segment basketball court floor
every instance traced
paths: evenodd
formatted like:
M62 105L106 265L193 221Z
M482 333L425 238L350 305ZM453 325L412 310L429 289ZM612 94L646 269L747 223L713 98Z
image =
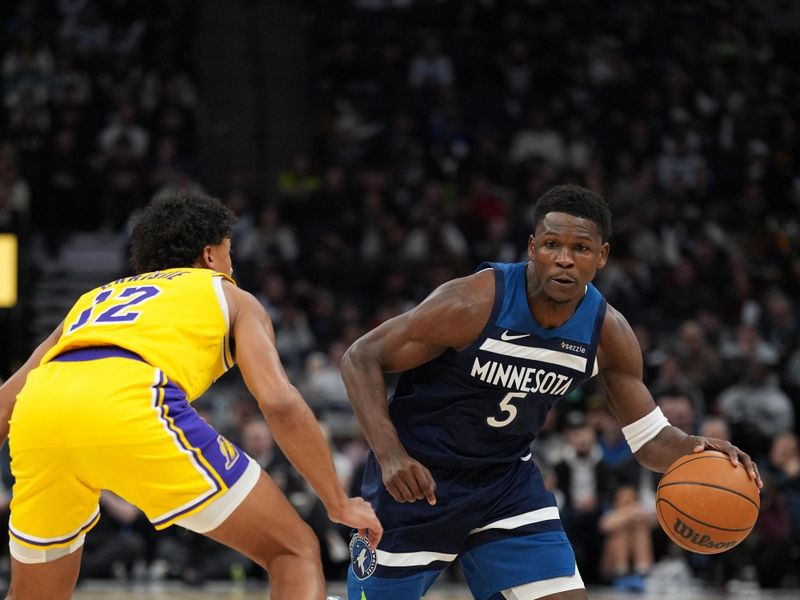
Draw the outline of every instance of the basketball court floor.
M265 600L269 598L268 591L264 588L238 586L227 584L211 585L202 589L191 589L167 583L149 584L140 586L100 582L83 582L75 594L73 600L227 600ZM606 588L590 588L589 593L590 600L763 600L800 600L800 590L762 591L750 590L727 594L706 591L672 593L656 590L643 594L632 594L616 592ZM455 586L447 584L435 584L424 600L473 600L464 586ZM342 583L329 587L328 593L344 597L345 593Z

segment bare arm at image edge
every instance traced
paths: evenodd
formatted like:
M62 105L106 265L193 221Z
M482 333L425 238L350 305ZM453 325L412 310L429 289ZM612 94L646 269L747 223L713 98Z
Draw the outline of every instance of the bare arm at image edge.
M331 520L359 529L361 536L368 530L370 546L376 547L382 534L382 529L371 507L362 498L348 498L339 483L327 443L313 413L285 373L275 346L274 330L265 310L252 295L226 282L224 288L230 311L232 332L236 350L236 359L246 385L255 398L278 445L292 464L308 482L323 502Z
M22 390L28 375L39 363L48 350L53 347L60 337L63 329L63 323L60 323L55 329L34 351L28 359L0 388L0 446L6 441L9 431L9 423L18 394Z

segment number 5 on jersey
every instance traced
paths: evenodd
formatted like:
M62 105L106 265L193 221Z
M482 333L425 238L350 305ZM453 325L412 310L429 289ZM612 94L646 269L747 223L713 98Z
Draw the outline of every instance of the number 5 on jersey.
M486 420L489 425L497 428L506 426L514 420L517 415L517 407L510 401L515 398L524 398L527 394L524 392L508 392L499 404L499 407L503 413L508 415L504 418L499 420L492 417L487 418Z
M127 323L135 321L141 313L129 309L135 305L140 304L156 296L161 291L157 286L143 286L126 287L121 290L105 290L99 293L90 307L83 311L75 322L67 328L67 333L71 333L77 329L89 323L96 324L106 324ZM93 316L101 304L116 303L114 305ZM128 299L125 303L117 303L123 299Z

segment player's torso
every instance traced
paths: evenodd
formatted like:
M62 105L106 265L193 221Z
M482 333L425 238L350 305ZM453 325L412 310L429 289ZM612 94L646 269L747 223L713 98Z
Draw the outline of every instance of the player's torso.
M542 426L551 407L560 399L596 373L596 350L606 304L600 293L591 284L572 318L558 328L545 330L532 318L528 305L525 284L525 263L493 264L495 276L495 302L487 325L476 340L462 352L450 349L433 361L402 374L389 407L390 414L408 452L425 463L453 466L473 466L504 463L522 458L529 454L529 446Z
M123 278L104 285L85 294L76 302L65 319L62 336L44 358L43 363L68 350L96 346L118 346L138 354L148 363L161 369L168 377L185 391L189 399L194 399L233 364L228 342L229 327L227 305L222 287L223 275L206 269L180 268Z

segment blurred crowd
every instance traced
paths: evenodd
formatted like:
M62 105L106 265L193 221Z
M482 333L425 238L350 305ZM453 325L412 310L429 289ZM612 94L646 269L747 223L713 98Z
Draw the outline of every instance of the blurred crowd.
M236 177L218 194L239 217L232 238L236 281L257 296L274 320L281 359L329 434L342 484L356 492L365 451L337 368L343 352L360 334L417 303L436 286L489 260L524 261L534 200L552 185L572 181L604 194L614 213L611 259L595 283L636 331L645 358L645 382L670 422L689 433L731 439L758 461L765 481L760 519L745 543L713 558L681 552L659 530L654 511L655 474L639 469L595 385L589 385L561 401L532 450L558 501L585 580L637 591L650 581L734 588L800 586L800 454L796 414L800 405L800 74L800 18L788 2L645 1L463 0L305 0L311 63L305 91L314 101L312 147L289 160L269 191ZM54 257L71 230L123 230L137 207L162 189L201 188L194 162L197 92L191 74L191 2L55 0L0 8L3 30L0 142L0 229L43 236ZM177 528L157 536L137 510L110 494L104 497L102 525L86 539L85 576L247 579L259 575L243 558ZM233 375L197 403L208 419L264 465L320 537L328 577L342 577L347 566L347 533L330 525L318 501L281 455L251 400ZM22 357L4 355L3 372Z

